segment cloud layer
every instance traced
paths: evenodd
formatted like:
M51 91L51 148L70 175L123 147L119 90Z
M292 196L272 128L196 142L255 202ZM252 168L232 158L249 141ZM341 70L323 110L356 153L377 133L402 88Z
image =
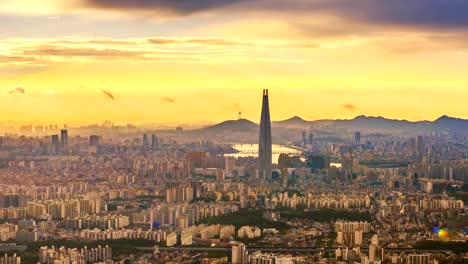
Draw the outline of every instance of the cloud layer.
M355 21L365 21L371 23L396 25L400 24L412 26L430 26L451 27L468 26L468 17L465 12L468 8L468 1L462 0L394 0L390 1L372 0L252 0L187 0L183 1L163 0L86 0L82 2L85 6L100 9L106 9L117 10L121 12L140 12L160 14L165 13L182 16L206 12L215 12L222 13L240 11L254 13L288 13L292 15L311 15L323 13Z

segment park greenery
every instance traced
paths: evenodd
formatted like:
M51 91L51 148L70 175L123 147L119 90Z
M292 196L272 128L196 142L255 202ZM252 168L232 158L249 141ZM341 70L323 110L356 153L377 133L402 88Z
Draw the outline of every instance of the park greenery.
M19 253L19 257L20 255L23 263L36 263L39 258L38 254L40 248L45 246L49 247L49 248L53 246L57 248L62 247L74 249L73 248L81 249L85 246L90 249L100 246L104 246L109 245L112 249L112 255L114 259L118 258L120 256L127 256L131 254L137 255L145 253L137 247L152 247L157 244L153 241L142 239L117 239L113 240L93 241L82 241L61 239L59 240L48 240L31 243L27 243L27 249L24 251Z
M468 242L450 241L441 241L432 240L428 240L424 241L417 241L414 247L415 249L428 250L448 250L453 252L457 254L464 253L468 252Z
M327 222L340 220L355 221L363 221L372 222L372 215L367 212L360 212L343 210L329 209L324 208L316 210L306 210L296 209L282 208L277 211L281 213L281 218L292 219L308 219L312 221L321 222Z
M260 228L275 228L282 232L286 231L289 227L285 222L279 221L269 221L263 218L263 213L267 210L263 209L241 209L237 212L231 213L219 216L204 219L201 223L210 224L234 225L236 229L238 229L243 226L256 226ZM340 220L357 221L366 221L371 222L372 218L371 214L366 212L361 212L341 210L329 209L309 210L285 208L280 208L274 211L277 211L281 214L281 218L286 220L299 219L309 219L318 222L327 222Z
M260 228L275 228L280 231L284 231L289 228L285 223L268 221L263 218L263 214L264 210L258 209L241 209L237 212L231 213L219 216L204 219L201 223L210 224L210 225L215 224L231 225L235 226L236 230L243 226L256 226Z

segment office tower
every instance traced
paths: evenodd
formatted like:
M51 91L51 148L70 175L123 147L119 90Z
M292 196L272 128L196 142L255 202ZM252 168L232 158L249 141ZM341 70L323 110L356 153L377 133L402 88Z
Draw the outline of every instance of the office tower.
M152 134L151 139L151 149L154 150L158 149L159 147L158 137L154 134Z
M89 145L91 146L95 146L96 148L99 144L99 139L97 135L91 135L90 138Z
M200 197L200 195L202 184L201 182L197 182L195 181L191 183L193 196L194 198L195 199Z
M306 131L303 131L302 134L302 144L305 149L307 146L307 144Z
M52 149L52 153L53 155L57 155L58 154L59 146L59 136L57 135L52 135L51 138Z
M418 135L416 139L416 153L418 158L421 159L424 155L424 146L423 137L420 135Z
M145 134L143 136L143 143L142 148L145 150L149 149L149 141L148 136L149 135Z
M99 137L96 135L91 135L89 139L89 142L88 153L91 154L97 155L98 154L99 146Z
M354 138L355 144L356 145L360 145L361 143L361 133L359 132L355 132Z
M272 175L272 150L271 129L271 125L269 109L268 89L264 89L263 93L261 116L260 124L259 145L258 157L259 161L259 178L264 179L271 179Z
M322 169L328 169L330 166L330 157L326 156L321 156L311 155L307 157L306 165L307 167L313 169L311 170Z
M218 183L222 183L225 179L225 171L220 169L217 172L217 176L216 178Z
M61 132L61 136L60 141L61 139L61 145L62 149L66 152L68 149L68 131L66 129L62 129Z
M187 158L189 161L191 169L196 168L206 168L207 166L208 157L208 153L204 151L192 151L187 154Z
M227 156L226 158L225 156L225 169L226 177L233 177L233 175L235 167L236 158L231 156Z
M312 146L313 145L314 135L311 131L309 134L308 141L308 143Z
M291 168L291 157L287 154L280 154L278 160L278 167L280 170L289 168L290 166Z
M288 173L287 169L282 168L280 172L281 172L281 183L282 187L287 187L288 185Z

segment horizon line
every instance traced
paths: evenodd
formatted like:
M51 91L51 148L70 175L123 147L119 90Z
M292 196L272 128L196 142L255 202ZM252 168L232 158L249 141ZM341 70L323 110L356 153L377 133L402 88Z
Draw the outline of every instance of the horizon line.
M64 125L86 126L95 125L102 125L103 122L108 121L118 126L132 125L136 126L155 125L163 126L168 125L189 125L193 126L208 125L214 125L230 121L246 120L257 124L260 122L255 122L247 118L242 118L238 119L213 120L209 121L207 120L189 121L173 121L163 122L153 121L134 123L130 121L120 121L106 120L86 122L74 122L52 121L32 121L10 120L0 120L0 124L7 123L21 123L17 125L45 125L46 123L49 125L58 125L60 129ZM285 119L275 120L270 121L273 123L286 121L299 118L306 122L329 121L340 121L353 120L359 117L370 118L379 118L396 121L404 121L412 123L423 122L434 122L443 117L463 120L468 121L468 118L451 116L444 114L432 120L428 119L410 120L406 119L392 118L379 115L380 116L360 114L350 118L332 118L310 119L312 120L305 119L298 115L295 115Z

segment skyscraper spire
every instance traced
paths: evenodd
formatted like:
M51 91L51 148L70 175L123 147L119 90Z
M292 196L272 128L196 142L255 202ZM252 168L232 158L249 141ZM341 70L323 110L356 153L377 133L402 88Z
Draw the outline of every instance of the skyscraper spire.
M271 124L269 108L268 89L264 89L263 92L262 106L261 115L260 125L259 144L259 150L258 154L259 162L259 177L262 179L271 179L272 173L272 152L271 129Z

